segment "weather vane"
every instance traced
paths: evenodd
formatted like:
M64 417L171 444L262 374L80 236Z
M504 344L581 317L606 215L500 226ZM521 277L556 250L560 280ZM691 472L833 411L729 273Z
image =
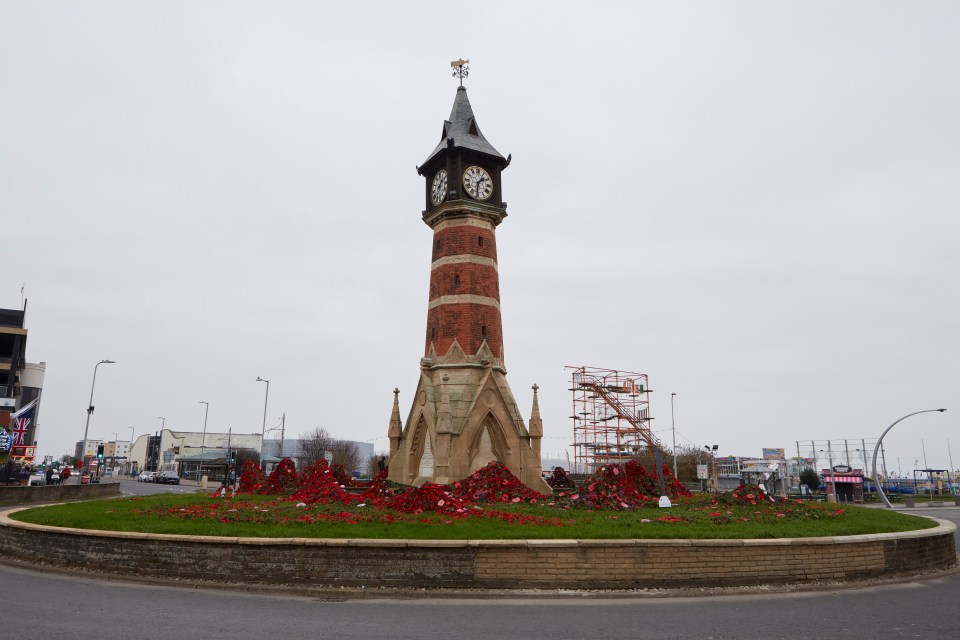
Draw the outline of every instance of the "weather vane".
M461 88L463 85L463 79L469 76L469 69L468 65L470 61L468 60L459 59L450 63L453 70L452 76L459 79Z

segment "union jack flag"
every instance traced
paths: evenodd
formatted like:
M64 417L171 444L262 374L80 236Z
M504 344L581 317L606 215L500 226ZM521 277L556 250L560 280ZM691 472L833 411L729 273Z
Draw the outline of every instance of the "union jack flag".
M12 446L30 444L27 437L29 428L34 419L38 400L33 400L11 416Z

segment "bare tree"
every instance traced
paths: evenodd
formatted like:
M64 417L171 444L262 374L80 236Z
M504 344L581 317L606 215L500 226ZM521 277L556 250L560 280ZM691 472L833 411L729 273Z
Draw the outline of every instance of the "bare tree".
M344 440L339 440L334 442L332 453L332 464L339 464L343 465L345 471L350 474L359 469L361 458L359 450L355 442Z
M678 479L686 483L693 484L698 482L697 475L697 464L710 463L711 455L692 445L688 446L682 445L677 448Z
M328 459L331 465L342 464L347 474L360 469L361 457L358 446L352 441L333 438L326 429L318 427L312 431L302 435L298 439L298 452L299 462L304 465L309 465L320 459Z
M301 434L298 440L297 454L299 466L308 466L318 460L325 459L327 452L331 452L334 440L327 430L318 426L317 428L305 434Z

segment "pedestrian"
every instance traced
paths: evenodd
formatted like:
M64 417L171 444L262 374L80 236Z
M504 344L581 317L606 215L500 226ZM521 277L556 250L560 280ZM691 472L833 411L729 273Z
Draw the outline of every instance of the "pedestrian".
M53 466L47 466L45 473L45 483L48 485L52 484L53 470Z

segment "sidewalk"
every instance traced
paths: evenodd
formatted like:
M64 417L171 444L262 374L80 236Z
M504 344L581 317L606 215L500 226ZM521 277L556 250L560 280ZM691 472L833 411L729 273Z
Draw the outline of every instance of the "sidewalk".
M904 501L894 502L891 503L894 510L909 510L913 511L917 510L932 511L943 509L955 510L960 509L960 505L957 505L953 498L942 500L942 505L937 505L931 506L931 502L927 501L915 501L913 506L908 506ZM856 506L861 506L873 508L880 508L887 509L886 505L881 501L861 504Z

